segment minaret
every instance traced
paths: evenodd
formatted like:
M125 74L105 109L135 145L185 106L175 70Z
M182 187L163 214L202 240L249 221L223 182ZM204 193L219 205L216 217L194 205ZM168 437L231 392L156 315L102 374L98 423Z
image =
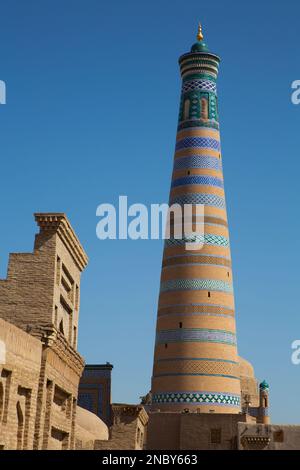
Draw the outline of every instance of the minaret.
M269 412L269 386L268 384L265 380L259 384L259 401L258 418L257 422L265 424L269 424L270 423Z
M240 385L235 326L231 261L222 168L216 82L220 60L218 56L210 52L203 41L202 29L200 25L197 40L190 52L181 56L179 62L182 80L182 90L170 198L170 204L204 204L204 218L192 220L204 224L203 247L195 251L186 250L185 240L171 239L165 240L158 311L152 383L152 411L184 411L226 413L240 413Z

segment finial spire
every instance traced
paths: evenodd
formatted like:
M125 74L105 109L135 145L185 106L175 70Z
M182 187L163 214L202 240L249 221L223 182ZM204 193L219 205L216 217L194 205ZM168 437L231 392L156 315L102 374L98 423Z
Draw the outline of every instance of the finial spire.
M201 23L199 23L198 28L197 40L200 41L202 41L204 39L202 31L202 27Z

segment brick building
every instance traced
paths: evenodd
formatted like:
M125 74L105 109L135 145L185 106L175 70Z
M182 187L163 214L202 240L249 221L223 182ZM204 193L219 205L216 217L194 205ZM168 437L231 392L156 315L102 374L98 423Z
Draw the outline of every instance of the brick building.
M84 360L77 351L78 322L80 297L80 276L87 263L87 257L65 214L48 213L34 215L40 230L36 236L33 253L16 253L10 254L6 279L0 281L0 338L3 352L0 367L0 447L6 449L71 449L75 447L77 397L79 381L84 367ZM97 426L94 422L95 438L108 439L108 430L105 424L97 417ZM83 415L89 414L83 410Z
M37 449L102 449L125 448L140 449L144 445L148 417L142 405L111 405L111 364L84 366L84 360L77 350L81 274L87 264L88 259L65 214L59 213L34 214L40 231L35 238L33 253L14 253L9 256L7 278L0 281L0 449ZM80 380L79 400L83 406L78 406L78 393Z

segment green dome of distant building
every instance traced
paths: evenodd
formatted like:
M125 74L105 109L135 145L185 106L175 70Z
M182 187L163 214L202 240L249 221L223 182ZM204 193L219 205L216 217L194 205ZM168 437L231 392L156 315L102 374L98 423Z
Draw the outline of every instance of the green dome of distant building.
M259 388L263 390L269 390L269 385L264 379L263 382L260 383Z
M199 25L197 37L197 41L191 48L191 52L208 52L208 48L206 44L203 42L204 36L203 38L202 27L200 23Z

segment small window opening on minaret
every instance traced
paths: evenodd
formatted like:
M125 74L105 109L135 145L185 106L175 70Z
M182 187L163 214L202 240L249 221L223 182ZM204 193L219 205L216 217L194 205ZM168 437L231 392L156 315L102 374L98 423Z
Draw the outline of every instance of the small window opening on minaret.
M208 290L208 296L210 299L211 295L211 294Z
M190 171L189 172L188 170L187 175L190 175Z
M207 120L208 118L208 101L205 97L201 98L201 117L202 119Z
M183 325L182 322L179 322L179 328L182 328Z
M185 120L189 119L190 105L190 100L188 99L186 99L184 103L184 120Z
M165 344L165 349L169 348L168 347L168 344L166 342Z
M230 273L228 272L227 271L227 276L230 277Z

